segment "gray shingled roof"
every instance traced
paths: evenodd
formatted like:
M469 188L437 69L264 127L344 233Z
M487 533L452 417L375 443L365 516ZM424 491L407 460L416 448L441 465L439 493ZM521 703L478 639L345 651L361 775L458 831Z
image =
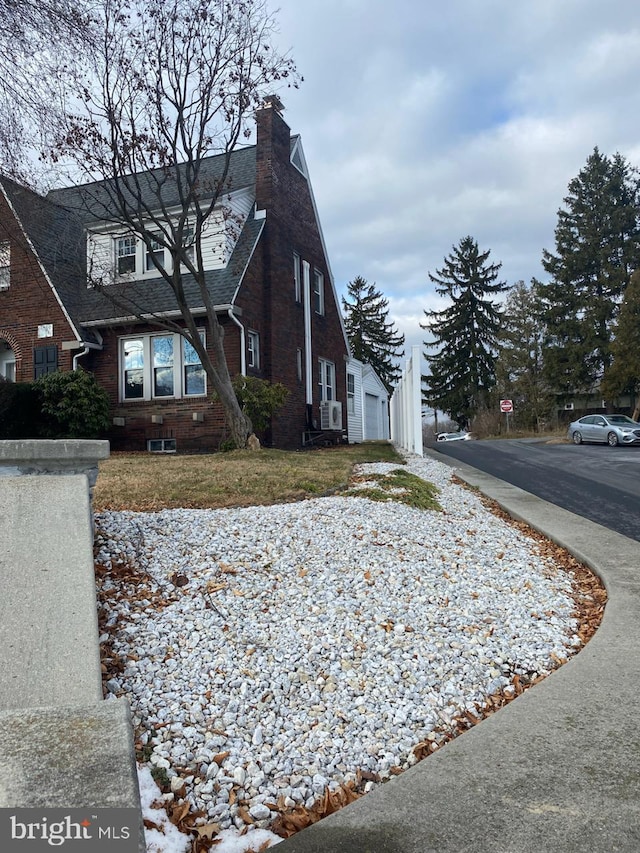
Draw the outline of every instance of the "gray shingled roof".
M2 183L21 223L50 279L73 322L83 328L84 340L94 340L95 334L85 326L97 322L105 326L111 321L143 313L148 314L176 310L175 300L169 286L161 277L145 279L125 285L112 285L105 293L86 287L86 238L84 228L98 220L108 220L109 182L99 182L53 190L44 198L7 179L2 179ZM255 220L251 215L246 222L226 268L206 272L206 284L215 305L230 305L264 226L264 220ZM223 183L224 193L256 185L256 146L250 146L232 152L228 177ZM160 169L132 177L142 189L145 203L153 208L155 193L161 192L162 202L167 208L180 204L176 180L167 180ZM224 166L224 154L202 160L200 185L205 198L220 181ZM186 276L184 282L190 306L195 309L202 307L202 298L192 276Z
M219 190L224 193L247 187L254 187L256 180L256 146L251 146L231 152L227 179L220 185L225 163L225 154L220 154L201 160L199 183L202 197L206 199ZM101 181L49 191L47 198L75 213L81 221L87 224L98 221L109 220L109 214L113 208L110 200L113 194L113 181ZM143 209L157 210L163 207L170 208L181 204L178 182L173 169L166 170L156 169L121 179L120 188L126 193L127 187L131 187L131 202L140 194ZM185 174L186 168L184 164L178 167L180 176Z

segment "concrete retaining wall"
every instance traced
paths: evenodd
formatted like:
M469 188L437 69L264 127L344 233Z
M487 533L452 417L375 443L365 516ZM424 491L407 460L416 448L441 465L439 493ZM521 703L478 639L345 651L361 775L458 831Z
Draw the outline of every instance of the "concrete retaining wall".
M109 456L108 442L56 441L0 441L0 576L3 591L0 600L0 724L4 736L0 740L0 766L2 770L0 808L44 808L113 807L140 808L131 719L126 700L103 700L102 694L92 537L90 487L96 481L98 461Z

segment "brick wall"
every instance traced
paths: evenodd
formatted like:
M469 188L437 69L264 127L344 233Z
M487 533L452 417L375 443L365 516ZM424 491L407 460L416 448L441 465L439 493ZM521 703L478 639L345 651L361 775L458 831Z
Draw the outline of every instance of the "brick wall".
M120 338L130 335L154 333L163 333L155 326L131 325L113 329L103 330L103 351L90 353L82 362L83 366L93 371L101 386L107 390L110 398L112 418L124 418L124 425L113 425L108 436L113 450L145 451L149 439L176 439L177 451L182 452L214 452L218 450L221 441L228 436L222 405L212 401L210 384L207 397L194 396L180 399L157 399L150 401L120 399L118 353ZM223 318L225 351L232 376L240 370L240 332L227 318ZM162 424L152 423L152 416L162 416ZM203 420L194 420L193 414L202 415Z
M307 180L290 161L290 130L276 109L271 107L257 111L257 208L266 210L266 221L258 256L253 259L238 297L238 304L243 310L243 322L247 327L266 332L260 336L263 359L261 375L272 382L280 382L291 390L284 408L274 417L270 437L274 445L285 448L300 447L307 419L304 375L298 379L297 350L304 352L305 347L303 303L295 301L293 266L293 253L297 252L301 258L323 274L325 291L325 315L312 314L313 416L319 418L318 358L322 357L334 362L336 370L336 399L341 400L346 411L345 362L347 351L340 322L339 308L333 296L328 267Z
M33 380L33 347L54 345L57 349L58 367L62 370L71 369L73 356L77 351L61 349L63 341L74 341L76 337L23 233L3 195L0 192L0 242L9 242L11 257L10 286L5 290L0 290L0 340L8 342L16 358L16 381L27 382ZM38 326L49 324L53 326L52 337L38 338Z

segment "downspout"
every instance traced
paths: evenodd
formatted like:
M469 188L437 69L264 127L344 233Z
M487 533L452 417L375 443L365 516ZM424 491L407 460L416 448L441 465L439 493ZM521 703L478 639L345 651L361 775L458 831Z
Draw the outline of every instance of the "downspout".
M304 317L305 353L305 378L306 394L307 424L308 428L313 428L313 384L312 361L312 342L311 319L310 265L308 261L303 260L303 283Z
M240 371L241 375L246 376L246 356L245 335L245 331L244 327L233 312L233 308L231 306L227 312L229 317L234 324L237 325L240 330L240 344L241 348L240 353L241 370Z
M78 369L78 360L85 356L89 353L91 349L101 350L103 347L103 341L102 337L98 331L97 333L99 340L99 344L91 344L84 342L84 347L81 352L76 353L73 357L72 362L72 370L75 371Z

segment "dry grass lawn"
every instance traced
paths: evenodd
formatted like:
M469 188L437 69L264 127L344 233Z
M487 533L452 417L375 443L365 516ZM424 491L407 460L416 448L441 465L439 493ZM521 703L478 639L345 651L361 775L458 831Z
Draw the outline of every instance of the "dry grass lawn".
M299 500L328 493L346 487L354 464L381 461L403 464L403 460L389 442L366 442L358 445L349 445L298 452L263 449L259 451L237 451L207 455L169 455L115 453L101 464L94 496L94 510L100 511L105 509L147 511L155 511L167 508L214 508L272 504Z

